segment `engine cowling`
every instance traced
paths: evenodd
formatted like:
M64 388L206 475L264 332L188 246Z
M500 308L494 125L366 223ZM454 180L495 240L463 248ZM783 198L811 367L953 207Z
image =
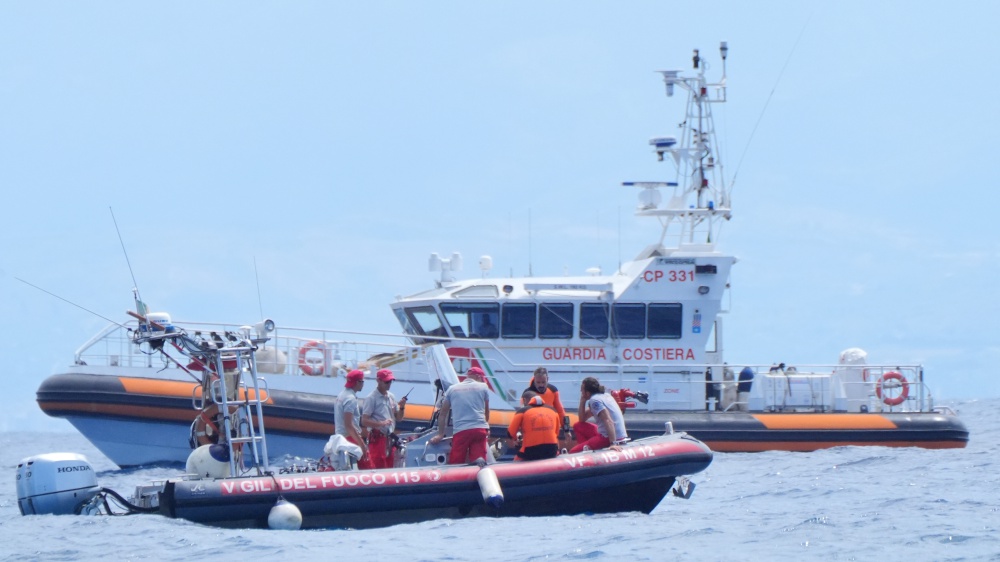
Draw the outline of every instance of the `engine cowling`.
M94 469L83 455L72 453L48 453L23 459L17 466L17 479L16 486L19 509L23 515L46 514L79 514L82 508L101 492Z

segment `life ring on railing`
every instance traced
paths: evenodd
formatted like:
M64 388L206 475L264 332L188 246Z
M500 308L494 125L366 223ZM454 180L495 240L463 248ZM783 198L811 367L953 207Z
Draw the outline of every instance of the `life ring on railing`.
M298 363L300 369L305 375L314 376L318 376L324 374L326 370L325 367L326 349L324 343L314 340L308 342L299 348ZM322 358L318 363L311 363L307 361L307 355L309 351L314 349L320 351Z
M192 431L192 441L197 443L198 446L205 445L218 444L221 433L218 423L218 419L219 409L217 404L213 403L207 406L200 411L193 424Z
M907 380L901 373L894 371L890 371L883 374L876 383L876 393L878 397L885 404L889 406L896 406L900 405L908 398L909 388L909 384ZM886 383L891 380L896 380L901 388L900 394L895 397L890 397L887 393L883 394L883 389Z

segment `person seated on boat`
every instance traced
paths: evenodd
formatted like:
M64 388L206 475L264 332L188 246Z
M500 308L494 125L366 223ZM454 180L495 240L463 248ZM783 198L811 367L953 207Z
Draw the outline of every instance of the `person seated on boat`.
M431 444L438 444L444 439L449 415L451 413L454 430L448 464L465 464L481 459L486 459L489 428L489 390L485 382L485 373L478 367L472 367L467 371L465 380L450 386L445 393L438 419L438 433L429 440Z
M522 403L524 407L518 410L513 417L508 429L511 446L514 447L517 440L518 431L521 435L521 445L515 456L515 461L537 460L553 458L557 456L559 449L558 429L562 420L553 408L545 403L538 393L529 389L522 394Z
M369 454L368 448L362 435L362 430L360 424L362 419L360 406L357 397L357 392L362 390L364 383L364 373L360 370L352 370L347 376L345 388L339 395L335 404L334 420L336 433L343 436L362 449L362 455L357 464L358 468L365 469L375 468Z
M569 451L573 453L583 451L585 447L591 450L610 448L617 451L621 451L621 445L628 440L622 412L617 403L595 377L586 377L581 383L581 395L578 411L579 421L573 427L578 444ZM587 422L592 416L598 423Z
M395 430L396 423L403 419L406 402L406 397L397 400L390 390L391 384L395 379L392 371L388 369L380 369L377 374L377 388L365 398L362 408L361 425L369 430L367 443L371 460L376 468L392 468L395 462L394 455L395 449L391 437Z
M496 338L498 335L498 330L495 324L492 323L491 314L483 314L481 318L481 322L476 331L476 334L481 338Z

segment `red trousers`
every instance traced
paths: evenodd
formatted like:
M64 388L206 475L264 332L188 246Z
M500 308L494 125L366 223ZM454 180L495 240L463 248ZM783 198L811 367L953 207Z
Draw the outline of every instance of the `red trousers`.
M375 466L372 460L370 452L364 455L357 463L358 469L374 469ZM347 440L359 446L363 445L352 438L348 436Z
M573 429L578 443L568 452L573 453L581 452L585 445L591 450L597 450L609 447L611 443L609 439L599 433L597 425L589 422L578 422L574 424Z
M388 448L388 436L380 431L372 431L369 436L368 447L369 445L369 456L374 465L374 468L392 468L394 465L394 458L395 448Z
M475 461L480 458L486 459L487 451L487 442L488 430L483 428L459 431L453 435L451 451L449 455L449 464L465 464Z

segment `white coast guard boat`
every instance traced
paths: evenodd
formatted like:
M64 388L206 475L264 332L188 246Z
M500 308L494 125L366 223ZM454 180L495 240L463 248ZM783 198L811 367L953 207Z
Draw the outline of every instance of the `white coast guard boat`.
M398 387L415 386L409 403L427 405L407 408L410 426L425 425L435 396L426 372L425 348L442 343L460 373L475 365L485 369L498 401L515 405L536 367L543 365L572 413L582 377L597 376L609 389L618 389L631 437L658 434L666 421L704 441L716 451L807 450L844 445L916 446L930 448L965 447L969 432L953 412L934 407L920 364L869 365L861 349L843 351L837 364L806 366L741 365L738 373L723 361L723 302L736 258L718 248L721 226L732 218L731 185L726 181L713 118L713 106L727 102L725 68L727 45L721 44L722 76L716 83L706 79L706 64L695 52L693 72L661 71L667 94L686 93L687 102L675 136L656 137L649 142L657 158L674 167L672 181L624 182L640 194L636 216L660 222L660 237L615 272L562 277L454 278L461 258L431 255L431 269L442 273L433 288L391 303L406 340L373 342L344 332L283 329L273 332L273 359L262 359L273 401L263 408L276 439L272 452L299 454L302 446L314 449L329 435L332 400L342 386L329 379L351 366L390 367L404 380ZM193 414L191 391L197 383L177 365L156 363L129 344L123 328L114 325L79 349L73 366L45 381L38 391L38 403L48 414L67 418L118 465L185 459ZM203 326L201 336L219 338L239 328L234 326ZM508 414L500 412L493 421L500 436ZM141 436L147 431L162 432L154 445ZM489 273L490 259L482 259L483 271Z

